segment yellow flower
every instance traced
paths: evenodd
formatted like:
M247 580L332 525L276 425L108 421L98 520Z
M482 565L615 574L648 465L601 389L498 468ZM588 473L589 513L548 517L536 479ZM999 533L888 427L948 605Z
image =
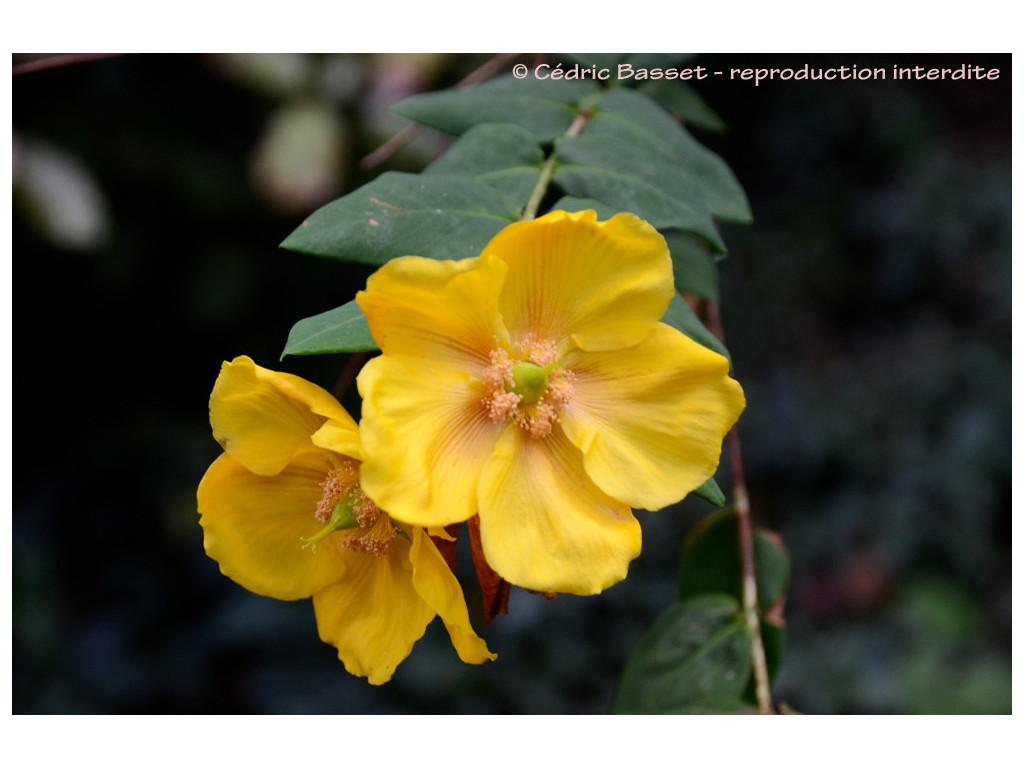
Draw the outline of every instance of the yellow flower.
M296 376L264 369L245 356L223 365L210 398L211 426L225 452L209 467L198 488L197 499L206 552L227 576L254 593L284 600L312 597L320 638L335 646L347 670L378 685L388 681L436 615L440 615L462 661L478 664L495 657L472 629L461 587L424 528L395 522L360 489L359 476L362 456L357 425L341 405L325 390Z
M672 265L665 241L649 224L628 213L599 223L593 210L573 214L557 211L535 220L516 223L499 232L476 259L438 261L411 256L394 259L373 275L357 298L383 354L366 364L357 381L363 400L364 490L395 517L415 525L442 526L478 516L486 561L507 581L534 590L592 594L622 579L640 550L642 534L630 507L658 509L678 501L712 476L718 464L722 439L745 405L741 388L728 374L728 361L660 321L674 293Z

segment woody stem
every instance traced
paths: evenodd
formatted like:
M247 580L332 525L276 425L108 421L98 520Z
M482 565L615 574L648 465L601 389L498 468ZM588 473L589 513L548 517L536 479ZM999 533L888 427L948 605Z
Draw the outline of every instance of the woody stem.
M368 171L379 165L388 159L417 136L421 129L419 125L413 124L408 126L361 160L359 165L361 170ZM506 63L520 54L497 54L491 58L456 84L455 88L463 88L471 86L486 79L496 73Z
M737 512L738 532L741 554L743 607L745 621L753 637L751 658L755 679L755 689L759 712L763 714L771 714L771 703L770 684L758 610L757 588L751 512L744 479L739 434L734 426L729 435L733 485L734 506Z
M738 431L734 425L728 436L733 483L733 504L737 514L738 532L741 559L743 608L744 620L752 637L751 662L754 674L756 696L759 713L772 714L770 683L759 617L752 517L745 481L740 441ZM707 304L707 316L711 330L724 344L724 331L718 303L710 300Z

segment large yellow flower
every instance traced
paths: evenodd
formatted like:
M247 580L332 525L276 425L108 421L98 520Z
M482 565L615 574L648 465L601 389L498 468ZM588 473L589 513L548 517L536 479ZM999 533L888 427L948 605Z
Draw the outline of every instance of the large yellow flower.
M665 241L649 224L627 213L599 223L593 210L573 214L557 211L535 220L512 224L497 234L476 259L438 261L411 256L394 259L373 275L357 298L383 354L366 364L357 381L364 401L361 431L366 456L361 483L368 494L395 517L415 525L442 526L478 515L485 558L496 572L513 584L536 590L592 594L622 579L640 550L641 533L631 508L659 509L677 501L711 477L718 464L723 438L745 405L741 387L730 377L728 361L660 321L674 293L672 265Z
M243 356L223 365L209 402L213 434L226 451L209 467L198 488L198 506L207 554L218 562L223 573L254 593L284 600L312 597L321 640L335 646L349 673L366 677L372 685L387 682L436 614L441 616L461 660L476 664L495 658L472 629L461 587L424 528L395 522L360 489L361 451L357 424L327 391L296 376L264 369Z

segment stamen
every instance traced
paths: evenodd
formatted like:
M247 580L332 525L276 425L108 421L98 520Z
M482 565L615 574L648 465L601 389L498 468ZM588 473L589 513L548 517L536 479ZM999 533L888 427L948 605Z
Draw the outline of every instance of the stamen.
M559 419L558 411L548 403L538 402L532 415L522 413L517 415L516 422L533 437L538 438L545 437L551 433L553 426Z
M344 461L340 465L330 470L325 479L320 485L324 492L317 506L316 517L319 521L326 524L330 521L338 503L348 496L352 488L358 484L358 469L354 462Z
M553 342L549 340L535 340L531 337L527 337L527 340L522 343L524 358L529 360L539 366L544 367L553 364L557 359L557 350Z
M356 514L360 527L341 539L342 546L353 551L360 551L379 556L386 553L399 532L398 528L388 515L379 508L358 486L353 493L353 510Z
M364 552L379 556L385 554L400 531L396 525L365 493L359 485L359 471L357 461L344 460L329 471L321 485L324 493L317 505L315 517L326 526L311 538L304 541L303 546L309 546L315 551L317 545L334 532L341 531L337 540L345 549Z
M480 378L484 391L481 402L490 420L497 424L511 420L532 436L538 438L546 437L560 420L560 411L572 400L574 372L557 368L557 349L551 340L538 340L529 334L514 345L514 357L501 346L489 353L489 364L481 373Z
M510 415L514 414L521 400L520 396L512 392L501 391L500 393L493 394L485 397L483 401L489 417L495 423L499 423L506 420Z
M573 381L576 375L570 370L558 370L553 372L549 378L548 388L545 394L544 400L559 410L565 406L571 401L574 392Z
M483 383L489 387L501 387L514 384L513 371L513 362L508 352L502 348L497 348L489 354L490 366L484 370L481 378Z

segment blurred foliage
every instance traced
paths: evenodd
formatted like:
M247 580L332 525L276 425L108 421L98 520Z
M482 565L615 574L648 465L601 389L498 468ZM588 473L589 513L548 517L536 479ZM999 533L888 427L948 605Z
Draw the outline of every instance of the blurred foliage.
M682 540L709 507L697 499L658 514L640 513L645 549L626 580L597 598L545 598L514 590L509 613L481 630L500 660L480 668L460 664L439 627L432 627L390 685L377 689L345 674L331 648L318 642L310 605L262 600L221 577L204 552L194 506L195 485L220 449L210 436L205 405L221 361L243 353L273 367L295 321L346 302L371 271L277 250L277 246L314 207L385 170L420 171L445 140L424 130L384 165L367 173L357 162L408 124L385 108L414 93L451 85L487 60L480 56L120 56L13 78L14 179L13 268L19 299L17 466L13 489L13 708L15 712L275 712L592 713L607 712L629 651L676 596L676 565ZM722 229L730 251L719 285L730 353L750 404L740 423L749 490L757 523L781 533L792 560L785 653L776 681L776 697L805 712L1010 712L1010 56L900 58L909 65L987 64L1007 73L997 82L703 82L695 89L729 130L699 137L725 158L748 193L755 225ZM284 368L330 388L342 373L345 358L289 357ZM809 57L700 56L708 68L800 65ZM812 57L815 65L849 64L849 57ZM893 57L863 57L856 64L888 66Z

